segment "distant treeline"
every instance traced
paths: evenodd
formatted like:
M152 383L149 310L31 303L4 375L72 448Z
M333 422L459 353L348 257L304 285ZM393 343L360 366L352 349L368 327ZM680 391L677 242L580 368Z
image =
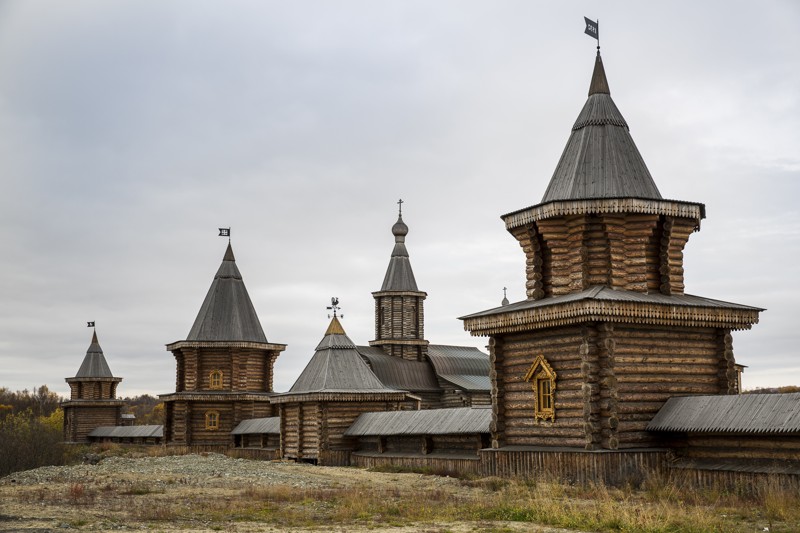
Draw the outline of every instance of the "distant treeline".
M55 465L64 464L66 457L63 441L63 413L59 406L62 398L48 389L45 384L30 391L26 390L13 392L5 388L0 388L0 476L5 476L12 472L47 465Z
M12 391L4 387L0 387L0 478L14 472L49 465L61 465L73 461L82 451L81 447L67 446L63 443L63 431L64 415L59 403L66 400L48 389L45 384L32 390ZM136 415L136 425L155 424L163 424L163 404L159 399L149 395L141 395L131 398L124 398L127 408L123 411Z
M770 394L789 393L793 393L800 392L800 386L782 386L784 387L766 388L758 388L751 390L744 390L742 394Z

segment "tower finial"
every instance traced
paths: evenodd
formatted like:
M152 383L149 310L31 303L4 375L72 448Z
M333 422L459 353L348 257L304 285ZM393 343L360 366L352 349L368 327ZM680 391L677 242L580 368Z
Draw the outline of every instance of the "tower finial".
M507 288L503 286L503 290L504 296L501 302L501 306L505 306L509 304L509 300L507 298Z
M231 241L231 228L229 227L227 228L219 228L219 234L218 236L228 237L229 241L229 245Z
M401 219L402 215L402 204L405 202L401 199L399 199L397 203L398 203L399 212L399 216Z

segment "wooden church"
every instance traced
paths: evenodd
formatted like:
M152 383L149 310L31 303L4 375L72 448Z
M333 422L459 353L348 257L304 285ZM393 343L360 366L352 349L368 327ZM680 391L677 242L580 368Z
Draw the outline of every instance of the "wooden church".
M167 345L176 360L176 389L174 393L160 395L165 404L164 442L169 446L228 446L231 441L231 432L243 420L272 416L271 397L273 393L273 364L286 346L268 342L249 296L229 243L221 264L215 276L187 338Z
M113 376L99 343L96 332L93 331L91 343L76 375L66 380L70 387L70 399L61 404L64 414L64 440L68 443L89 443L89 433L99 426L118 426L122 424L122 412L125 401L116 398L116 389L122 378Z
M526 300L461 317L470 334L488 336L492 363L492 451L562 447L592 451L652 448L664 444L660 436L647 430L647 425L670 397L693 395L725 395L739 392L731 332L749 328L758 321L760 309L684 293L683 250L691 234L698 230L705 215L703 203L663 199L630 134L628 125L612 99L601 56L598 50L586 103L575 121L568 142L540 203L502 216L506 226L525 252Z

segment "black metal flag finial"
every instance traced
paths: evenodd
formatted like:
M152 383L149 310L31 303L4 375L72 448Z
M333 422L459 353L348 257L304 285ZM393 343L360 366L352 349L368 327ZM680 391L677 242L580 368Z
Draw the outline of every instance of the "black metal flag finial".
M597 46L598 50L600 49L599 40L599 21L593 21L584 16L585 23L586 25L585 30L585 34L589 35L597 40Z
M219 228L219 235L217 236L227 237L229 238L229 242L230 242L231 232L231 228L229 227L227 228Z
M95 328L95 323L94 321L91 321L87 322L87 327Z
M333 318L337 318L339 317L344 318L343 315L338 315L338 313L340 309L339 303L339 299L336 297L332 297L331 300L331 305L326 308L333 311ZM329 313L328 318L331 318L331 315Z

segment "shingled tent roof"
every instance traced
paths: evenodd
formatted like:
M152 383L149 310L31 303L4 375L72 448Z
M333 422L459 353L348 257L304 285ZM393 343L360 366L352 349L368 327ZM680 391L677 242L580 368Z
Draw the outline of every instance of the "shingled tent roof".
M231 341L268 343L240 273L236 265L232 248L229 242L225 255L186 340L191 341Z
M84 359L75 377L78 378L109 378L113 377L97 338L96 332L93 332L92 340Z
M395 237L395 244L381 289L381 291L401 291L418 292L417 286L405 244L405 237L408 232L408 226L402 221L402 215L399 215L397 222L392 226L392 232Z
M541 202L546 203L555 201L629 197L660 200L662 197L629 132L629 127L610 96L610 92L599 50L596 59L588 99L573 126L570 137Z
M367 392L392 393L401 392L385 386L371 370L361 356L352 340L346 335L338 318L334 316L323 338L317 347L314 355L294 384L287 395L317 392Z

